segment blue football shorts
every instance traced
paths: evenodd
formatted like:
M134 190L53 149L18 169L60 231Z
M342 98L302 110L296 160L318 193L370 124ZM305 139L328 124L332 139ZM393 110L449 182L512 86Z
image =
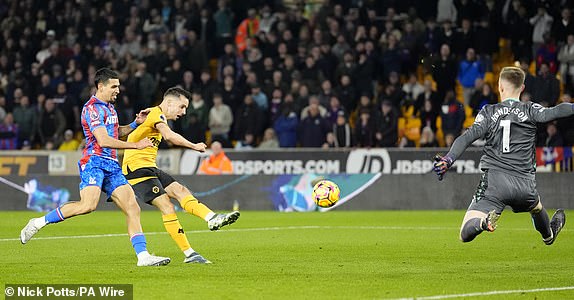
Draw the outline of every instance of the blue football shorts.
M78 164L81 181L78 188L81 190L85 187L90 186L99 186L103 192L104 192L110 197L115 189L123 185L127 185L128 182L122 173L122 169L117 161L92 155L87 162L83 166L81 160Z

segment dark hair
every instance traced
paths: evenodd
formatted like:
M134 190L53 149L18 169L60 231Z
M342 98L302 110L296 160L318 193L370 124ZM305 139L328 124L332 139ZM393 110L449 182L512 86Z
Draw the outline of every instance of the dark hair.
M101 83L106 84L109 79L119 79L119 75L114 71L108 68L100 68L100 69L96 71L94 81L96 88L97 88L99 83Z
M179 98L181 95L189 100L192 98L190 93L184 89L180 87L170 87L164 94L164 98L171 95L177 97L175 98Z

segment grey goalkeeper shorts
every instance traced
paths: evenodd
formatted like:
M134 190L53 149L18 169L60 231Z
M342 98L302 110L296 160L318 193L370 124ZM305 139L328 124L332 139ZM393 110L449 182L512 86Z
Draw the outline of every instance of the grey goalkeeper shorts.
M515 176L496 170L486 170L482 176L471 203L467 210L475 210L487 213L493 210L500 215L506 206L510 206L514 212L528 212L535 208L539 201L539 195L536 186L536 180Z

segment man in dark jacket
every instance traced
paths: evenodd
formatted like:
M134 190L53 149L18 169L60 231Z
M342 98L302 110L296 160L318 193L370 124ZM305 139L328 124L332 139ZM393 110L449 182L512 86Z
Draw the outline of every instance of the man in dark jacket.
M301 147L321 147L325 142L327 133L330 131L328 121L319 114L319 108L317 104L311 104L309 107L309 114L306 118L302 120L299 126L298 133L300 143Z
M398 113L393 107L391 102L387 100L384 100L381 105L381 111L377 121L375 136L376 141L376 145L383 147L395 147L397 143L398 137Z

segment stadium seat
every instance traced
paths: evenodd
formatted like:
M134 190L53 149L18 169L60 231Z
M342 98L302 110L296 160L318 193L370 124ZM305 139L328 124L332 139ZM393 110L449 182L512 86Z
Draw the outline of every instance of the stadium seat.
M464 105L465 115L465 120L463 124L463 128L468 128L473 125L474 121L473 110L469 105Z

